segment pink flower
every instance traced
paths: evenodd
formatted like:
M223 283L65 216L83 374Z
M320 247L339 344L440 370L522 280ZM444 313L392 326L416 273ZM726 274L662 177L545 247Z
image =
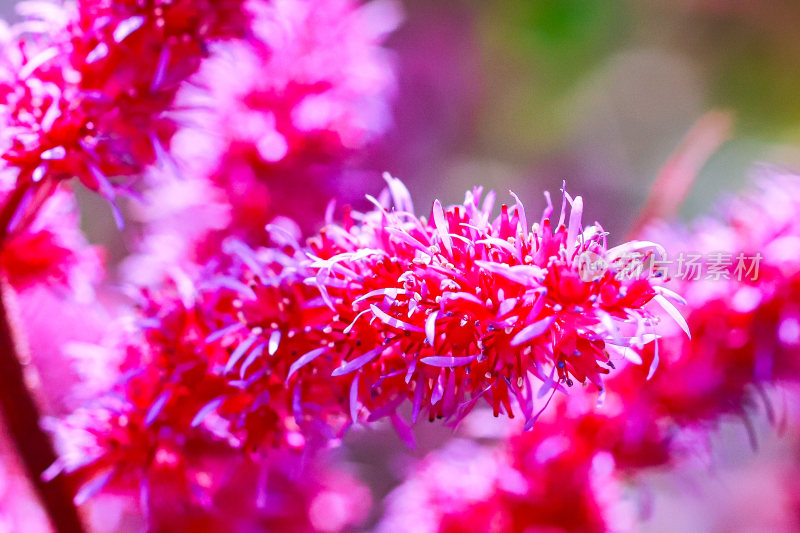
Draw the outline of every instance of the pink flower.
M4 128L0 144L3 159L16 173L18 195L36 196L36 192L53 186L40 183L77 176L87 187L113 200L116 190L107 177L136 175L159 157L175 128L173 121L162 115L171 105L180 82L196 70L209 42L214 39L243 35L245 21L239 0L205 1L181 0L169 3L88 1L65 7L43 3L28 4L24 14L26 19L4 35L2 66L0 73L0 120ZM13 207L21 200L15 196Z
M183 126L173 138L170 151L175 163L151 172L144 202L134 215L146 225L139 253L128 261L127 273L140 281L148 270L148 282L157 281L164 269L177 264L188 270L219 253L220 242L233 235L251 245L266 245L264 226L289 215L295 222L294 226L306 231L316 230L331 197L343 203L354 198L367 174L352 169L360 151L383 135L391 124L390 106L394 92L395 78L392 61L382 43L400 19L396 4L380 0L361 5L351 0L281 0L273 2L247 2L253 14L251 39L216 43L195 76L180 90L172 117Z
M399 181L388 177L395 204L394 211L379 204L373 212L348 216L343 226L330 225L310 240L309 283L318 287L335 318L329 324L331 349L343 362L333 375L352 382L352 397L375 417L410 399L415 421L423 406L431 419L438 417L461 419L481 396L492 405L496 416L503 412L513 417L511 404L515 399L529 425L534 422L532 376L546 384L546 390L563 390L561 385L588 381L603 392L602 378L614 365L609 361L625 348L637 349L650 339L658 321L647 305L653 299L668 306L656 285L643 277L622 275L627 263L616 259L627 253L646 258L656 245L634 242L607 250L605 233L597 226L581 227L582 200L565 194L560 221L552 223L550 204L539 223L529 227L522 204L503 206L499 218L490 220L494 194L480 204L481 189L467 193L464 204L445 209L436 201L429 219L415 217L407 192ZM573 207L567 223L566 201ZM603 267L594 271L587 261Z
M512 403L517 403L529 426L535 422L533 376L545 384L538 393L562 391L573 379L603 388L601 375L609 373L620 346L636 352L656 323L655 315L643 306L660 293L648 280L617 277L620 267L612 262L601 272L587 272L582 256L587 253L610 262L619 252L654 246L650 243L631 243L608 251L599 227L580 227L581 198L564 197L563 220L568 199L573 205L568 224L551 225L552 205L529 231L521 203L490 222L491 197L480 206L480 191L468 193L465 204L444 209L437 201L430 221L415 217L404 185L387 177L395 209L379 204L372 213L349 213L342 227L330 223L303 248L277 228L272 228L272 248L251 249L234 240L225 241L227 274L214 274L214 263L196 285L176 272L173 284L158 291L144 291L139 326L119 347L125 358L120 373L127 376L98 414L65 425L92 436L94 451L68 469L90 479L110 471L107 480L127 472L144 475L165 456L187 461L196 442L255 451L277 448L293 449L338 438L349 423L389 417L407 443L413 438L396 408L411 403L414 422L424 410L430 418L462 419L482 397L499 413L514 417Z

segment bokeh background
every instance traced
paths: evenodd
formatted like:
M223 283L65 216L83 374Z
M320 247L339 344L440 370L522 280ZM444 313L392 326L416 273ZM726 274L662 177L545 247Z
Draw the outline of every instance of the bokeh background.
M446 203L459 201L464 190L479 183L503 195L511 188L535 214L544 204L542 190L558 193L563 179L572 193L585 196L587 219L600 220L616 243L624 238L663 166L699 120L712 116L706 131L712 145L727 138L699 170L680 213L686 218L710 210L717 198L743 187L754 162L764 161L800 169L800 2L793 0L407 0L402 3L406 21L388 42L397 62L400 84L395 109L395 126L385 141L364 155L364 193L380 189L380 171L386 170L407 181L421 213L435 197ZM727 420L713 438L713 456L670 472L653 472L636 492L642 508L649 511L641 532L716 531L758 532L791 530L785 473L796 466L790 445L764 417L752 421L759 448L754 450L742 421ZM374 491L375 518L381 513L380 499L398 483L403 473L402 458L420 457L452 436L446 428L420 427L418 451L406 450L390 430L349 435L349 455ZM109 247L112 259L126 255L125 238L115 229L104 201L84 194L83 225L90 238ZM1 0L0 13L13 20L14 0Z

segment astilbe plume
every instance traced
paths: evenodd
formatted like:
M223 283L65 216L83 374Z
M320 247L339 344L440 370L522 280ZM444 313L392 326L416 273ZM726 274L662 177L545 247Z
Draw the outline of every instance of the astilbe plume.
M183 126L176 134L169 149L173 162L151 171L143 201L133 215L145 224L145 235L138 254L129 259L125 271L150 283L173 264L202 263L219 253L220 242L233 235L252 245L266 244L264 226L279 217L289 229L317 230L327 203L333 198L347 203L367 174L357 172L353 164L365 147L379 139L391 125L390 107L395 87L393 63L382 42L399 21L399 8L389 1L381 0L360 4L351 0L284 0L247 4L253 15L249 39L216 43L198 71L179 92L172 117Z
M513 416L512 401L518 403L529 425L536 421L531 373L553 394L575 380L592 382L601 391L613 344L634 350L647 340L657 318L643 307L660 293L648 280L616 278L617 266L584 281L580 256L588 251L608 260L621 251L654 246L650 243L630 243L617 250L606 250L601 229L580 227L581 198L563 197L574 205L568 224L550 225L551 205L530 232L520 203L490 223L491 197L479 206L480 191L468 192L465 204L444 209L436 202L430 222L414 217L407 191L400 182L387 176L397 210L388 211L388 201L367 214L348 213L344 226L329 224L303 248L276 228L272 247L253 250L234 240L226 243L234 264L225 275L207 278L197 288L185 277L160 293L146 293L140 335L121 345L125 357L122 372L134 372L120 384L123 404L104 408L98 417L80 414L64 426L91 435L92 449L63 466L85 478L112 477L111 467L141 473L157 463L162 449L179 462L191 456L192 438L213 440L254 452L304 446L306 439L333 439L352 421L390 418L405 439L412 439L396 408L411 403L414 422L423 409L429 416L460 420L484 397L496 412Z
M0 75L0 115L3 127L0 149L9 171L15 171L17 183L0 221L5 229L21 202L32 211L53 189L53 182L73 177L113 201L116 192L108 177L137 175L156 159L175 129L174 121L162 115L171 105L180 83L197 69L211 40L244 35L247 20L240 0L151 2L84 1L63 6L41 2L23 4L24 20L8 29L3 35L2 68Z
M653 339L657 318L646 306L652 299L672 310L661 288L645 278L622 276L627 254L649 255L654 243L634 242L607 250L605 234L598 225L581 227L582 199L564 194L560 221L551 222L552 205L548 205L540 222L530 228L520 201L511 209L504 205L497 219L489 219L495 195L490 193L481 205L481 189L468 192L464 203L445 209L436 201L429 220L415 217L408 193L398 180L387 178L396 208L391 211L379 204L370 214L348 216L342 226L329 225L309 241L311 284L316 286L334 314L327 324L331 346L325 353L343 361L333 376L351 380L351 410L363 405L374 417L393 412L398 405L410 399L414 421L423 407L431 418L461 419L482 396L492 407L496 416L503 412L513 417L511 403L516 400L529 426L534 422L532 375L554 392L566 384L590 382L603 394L602 376L610 372L612 355L634 349ZM586 262L588 256L603 260L609 267L601 272L592 271ZM566 223L567 200L572 206Z
M800 228L796 222L800 176L774 167L761 167L754 187L720 205L719 215L703 217L687 228L674 224L658 223L645 230L645 235L667 245L666 285L686 297L681 307L692 334L690 339L677 327L662 326L658 352L652 344L641 351L642 365L630 367L609 380L609 395L603 411L571 409L573 414L562 418L562 422L582 429L575 436L613 453L619 468L633 475L643 468L674 463L697 451L704 442L708 448L708 434L727 416L739 417L750 427L750 417L760 404L773 423L777 415L772 404L770 389L796 386L800 373L798 366L798 277L800 266L795 254ZM656 358L659 366L646 388L639 385ZM695 256L698 275L686 274L690 256ZM746 258L744 271L736 273L740 256ZM685 258L680 276L678 271L681 254Z

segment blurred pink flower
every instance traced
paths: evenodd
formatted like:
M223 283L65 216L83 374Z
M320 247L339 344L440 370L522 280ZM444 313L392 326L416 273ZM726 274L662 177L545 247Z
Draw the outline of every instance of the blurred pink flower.
M8 235L0 253L0 268L9 285L5 287L4 302L10 313L12 324L18 337L18 357L33 363L29 371L29 384L35 392L46 411L53 413L75 407L69 405L71 397L86 390L86 383L77 388L79 377L76 368L71 368L65 355L65 349L72 342L97 342L101 338L109 316L105 301L98 300L96 291L105 274L103 250L88 243L80 229L76 200L69 191L57 190L44 203L35 218L25 227Z
M654 407L680 422L691 423L714 419L723 413L746 416L751 407L765 399L764 389L774 383L795 382L800 378L800 308L797 303L800 293L800 261L796 252L800 241L800 226L796 214L800 208L800 176L774 168L763 168L753 189L728 201L722 208L720 217L703 217L688 230L665 226L650 228L650 234L665 242L673 260L682 252L698 255L699 275L674 276L671 285L687 299L687 320L692 332L692 340L684 339L677 331L661 341L662 372L654 377L655 383L642 394L653 395ZM724 276L713 274L712 269L717 257L722 257ZM741 258L745 258L746 271L737 271ZM652 359L653 353L644 353L645 359Z
M407 480L388 497L386 513L377 528L378 532L458 533L471 531L512 532L606 532L631 530L632 522L631 508L621 499L620 488L613 471L613 459L606 454L582 447L577 447L559 434L557 427L544 428L535 430L510 442L507 446L491 450L468 441L455 441L428 456L412 471Z
M146 224L139 255L129 261L126 273L140 280L147 265L150 279L158 279L158 265L201 263L218 252L223 237L235 236L252 245L266 244L264 225L283 215L292 217L303 231L315 230L331 197L341 202L354 198L353 189L361 189L364 177L351 168L360 150L377 139L391 126L390 104L396 87L392 61L382 42L399 21L399 8L388 0L377 0L362 5L352 0L281 0L273 2L247 2L253 16L251 37L246 40L216 43L196 75L180 90L172 117L182 126L171 143L174 162L152 172L145 201L134 215Z

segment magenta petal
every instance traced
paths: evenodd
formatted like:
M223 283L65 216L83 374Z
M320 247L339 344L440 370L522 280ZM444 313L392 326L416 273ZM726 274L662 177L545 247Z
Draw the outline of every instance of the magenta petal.
M291 378L299 369L308 364L327 351L328 347L322 347L310 351L304 354L291 364L286 380L287 384Z
M384 346L380 346L348 362L344 365L336 369L332 372L332 376L336 377L348 374L359 369L376 357L384 350Z
M392 423L400 438L409 449L416 449L417 445L415 437L411 428L407 422L399 415L397 413L393 413L390 417Z
M549 329L555 321L555 316L550 316L527 326L520 331L511 341L511 346L518 346L540 336L549 330Z
M210 414L218 408L222 403L224 401L224 397L219 397L213 400L212 400L200 409L194 417L191 422L191 427L196 427L200 425L206 418Z
M437 367L448 368L462 366L469 364L477 359L477 353L476 355L466 356L433 356L422 358L421 362L431 366Z
M452 256L452 240L449 233L449 226L445 217L442 205L437 199L433 206L433 216L439 237L443 244L449 255Z
M353 380L350 389L349 399L350 407L350 413L353 424L357 423L358 417L358 391L359 379L360 375L358 373Z
M168 390L163 392L158 396L149 409L145 418L145 425L148 426L152 424L156 420L158 416L161 412L166 403L169 399L171 395L171 391Z

